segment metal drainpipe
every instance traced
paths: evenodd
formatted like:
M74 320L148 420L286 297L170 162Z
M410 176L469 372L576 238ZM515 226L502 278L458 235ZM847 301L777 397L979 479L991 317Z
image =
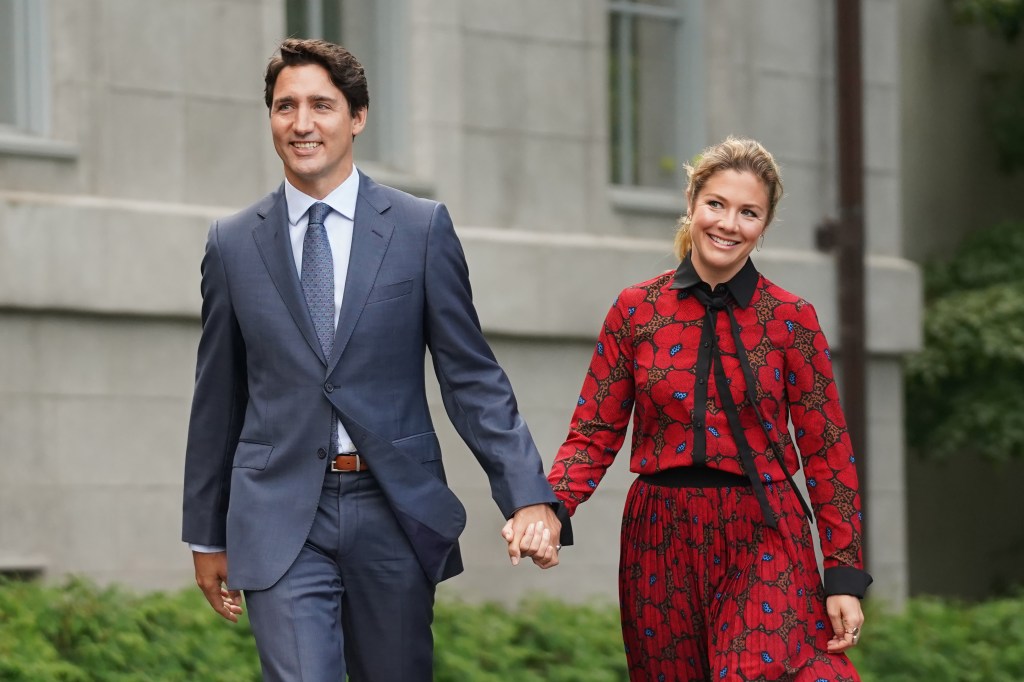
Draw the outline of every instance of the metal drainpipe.
M843 403L856 459L863 508L867 509L867 474L868 466L866 400L865 232L864 228L863 91L861 40L862 33L860 0L837 0L837 63L839 203L839 225L836 237L838 266L841 357L843 372Z

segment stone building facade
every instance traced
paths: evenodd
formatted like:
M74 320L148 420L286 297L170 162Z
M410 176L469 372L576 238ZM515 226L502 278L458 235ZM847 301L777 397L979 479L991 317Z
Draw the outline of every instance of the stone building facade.
M814 227L837 212L833 4L812 0L650 0L643 2L560 0L0 0L16 54L0 77L0 101L12 96L21 104L0 117L0 570L38 572L49 578L73 572L143 588L170 588L191 582L191 560L179 537L182 462L199 323L199 263L209 222L269 192L282 180L261 99L263 67L278 41L290 30L315 30L348 43L368 67L371 92L370 129L355 145L357 164L379 181L446 202L466 248L480 317L548 464L565 434L598 328L614 296L625 286L675 266L670 252L675 220L683 212L681 164L709 143L733 133L760 138L782 163L788 196L756 262L770 278L814 301L834 346L839 346L834 258L814 250ZM920 276L902 254L899 1L864 0L869 389L868 567L876 577L874 593L898 605L907 593L900 356L920 345ZM498 532L502 523L482 473L448 423L435 393L436 420L453 486L471 512L463 546L468 570L443 589L470 598L514 599L530 591L615 601L618 523L630 474L621 460L576 519L577 544L554 572L509 566Z

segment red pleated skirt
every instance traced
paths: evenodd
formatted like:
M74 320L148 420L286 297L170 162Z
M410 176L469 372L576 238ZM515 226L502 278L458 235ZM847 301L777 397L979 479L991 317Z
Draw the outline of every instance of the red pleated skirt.
M766 486L767 497L779 516L777 530L766 525L751 487L693 488L660 486L636 480L628 493L622 524L619 590L623 633L631 681L684 682L734 682L760 680L803 682L852 682L860 679L846 655L827 654L826 646L833 633L825 608L825 600L808 522L789 483L774 483Z

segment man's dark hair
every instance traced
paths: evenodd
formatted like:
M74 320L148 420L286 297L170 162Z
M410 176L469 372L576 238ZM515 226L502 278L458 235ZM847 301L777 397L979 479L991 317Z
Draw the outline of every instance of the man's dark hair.
M327 71L332 82L345 96L352 116L369 107L369 98L367 82L363 66L348 50L340 46L326 41L313 39L287 39L280 44L278 51L270 60L265 74L265 102L268 108L272 105L274 88L280 72L286 67L313 64L319 65Z

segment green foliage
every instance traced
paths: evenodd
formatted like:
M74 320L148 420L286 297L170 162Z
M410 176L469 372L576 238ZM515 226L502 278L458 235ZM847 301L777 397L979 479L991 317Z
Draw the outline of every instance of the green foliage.
M456 602L438 604L435 614L435 682L502 682L508 680L519 682L618 682L627 678L625 659L617 609L568 605L536 598L526 602L513 612L492 603L476 606Z
M981 25L1001 36L1009 42L1014 41L1021 33L1024 28L1024 0L949 0L954 18L960 23Z
M230 625L213 614L195 588L174 594L135 595L119 589L100 589L81 581L72 581L58 588L25 583L0 583L0 680L7 682L46 682L259 681L258 660L247 624ZM533 598L514 610L493 604L471 605L450 601L438 603L434 620L436 682L623 682L627 677L617 610L612 606L575 606ZM1024 680L1024 599L1023 595L970 606L930 599L912 600L905 614L891 615L869 605L863 642L851 655L865 682L1006 682Z
M976 234L967 239L957 256L948 263L929 264L925 269L927 303L924 320L924 350L907 360L906 371L907 434L911 446L925 457L945 458L960 453L980 455L994 461L1024 457L1024 241L1024 222L1004 224Z
M1024 679L1024 595L1011 599L1000 599L969 606L957 603L924 598L912 600L904 614L888 615L869 608L861 645L853 650L851 658L865 682L1019 682Z
M103 590L75 579L59 589L24 583L0 583L0 680L7 682L130 682L172 681L259 682L259 667L251 634L245 625L233 627L218 621L197 589L175 594L134 595L115 588Z

